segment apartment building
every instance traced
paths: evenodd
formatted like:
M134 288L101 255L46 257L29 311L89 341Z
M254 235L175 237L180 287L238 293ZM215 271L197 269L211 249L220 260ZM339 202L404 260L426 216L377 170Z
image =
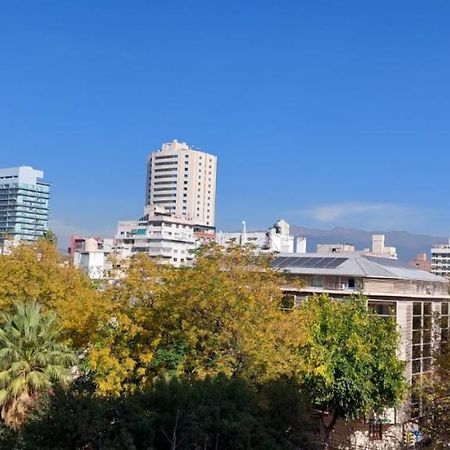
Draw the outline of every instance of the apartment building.
M450 279L450 238L448 244L439 244L432 247L431 252L431 272L436 275L442 276Z
M109 256L115 252L115 243L113 239L108 238L72 236L71 241L70 254L71 254L74 266L79 268L86 272L91 279L99 280L104 278L112 268L112 265Z
M194 232L195 227L193 221L182 217L178 217L168 212L162 207L150 206L146 208L144 217L137 221L121 221L118 225L118 230L115 238L116 244L115 252L119 258L126 258L139 253L144 253L158 260L158 262L171 264L176 267L188 265L194 257L193 253L199 244Z
M43 181L44 173L40 170L36 170L31 167L25 166L9 168L0 169L0 233L3 239L7 238L16 241L33 241L42 236L48 227L48 221L50 188L49 184Z
M396 247L388 246L385 245L385 235L381 234L374 234L372 237L372 243L371 248L366 248L362 250L357 250L355 246L349 243L335 244L318 244L316 248L317 253L323 254L338 253L343 253L354 252L362 255L379 257L393 259L398 259L398 256Z
M247 231L246 221L242 221L243 227L241 232L225 232L219 231L216 235L216 243L222 246L227 247L234 245L244 246L245 245L253 245L257 251L265 252L284 253L306 253L306 238L302 237L295 237L290 234L290 225L281 218L273 224L267 231Z
M330 254L310 253L301 255L281 254L274 259L273 266L287 272L287 276L304 281L304 288L286 288L286 293L292 296L294 302L299 303L302 299L312 295L325 293L336 299L344 299L360 293L367 297L369 309L375 313L386 317L390 316L395 318L400 334L399 357L406 362L405 377L413 385L420 383L421 377L432 370L432 350L435 345L448 340L449 324L449 280L412 267L395 259L384 258L351 252L347 253ZM391 409L378 419L390 436L401 441L402 423L420 416L420 400L413 396L410 401L397 410ZM370 433L369 425L360 422L349 425L362 448L399 448L393 444L380 443L381 447L366 441Z
M432 266L431 262L426 253L419 253L416 257L408 262L409 266L412 267L425 271L430 272L432 271Z
M147 166L146 199L146 205L159 206L163 207L166 212L193 221L196 226L207 229L214 229L215 221L216 180L217 168L217 157L208 153L195 149L187 144L175 140L168 143L164 143L160 149L149 154Z

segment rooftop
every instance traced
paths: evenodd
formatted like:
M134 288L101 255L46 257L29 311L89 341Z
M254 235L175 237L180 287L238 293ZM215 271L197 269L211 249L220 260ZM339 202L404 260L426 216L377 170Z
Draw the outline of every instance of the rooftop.
M340 253L336 256L326 256L316 253L307 253L305 254L280 254L273 261L272 265L276 268L282 269L294 274L315 275L346 276L369 278L409 280L431 282L449 283L445 278L420 270L411 267L407 264L397 260L352 253Z

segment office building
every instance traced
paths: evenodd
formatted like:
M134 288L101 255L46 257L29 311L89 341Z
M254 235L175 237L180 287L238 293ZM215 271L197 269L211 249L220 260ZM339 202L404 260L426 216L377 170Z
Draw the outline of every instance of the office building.
M199 229L214 229L215 223L215 207L217 160L216 156L194 149L187 144L175 141L163 144L160 150L154 151L148 155L146 193L146 205L159 206L164 208L166 212L192 221Z
M49 195L50 188L48 184L43 181L44 172L26 166L19 167L0 169L0 232L3 240L6 238L15 241L34 241L41 236L48 229Z

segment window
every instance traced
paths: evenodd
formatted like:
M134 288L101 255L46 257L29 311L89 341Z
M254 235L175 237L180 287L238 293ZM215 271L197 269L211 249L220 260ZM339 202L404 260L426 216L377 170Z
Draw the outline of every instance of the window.
M369 419L369 436L371 440L382 440L382 422L379 420L374 418L370 418L372 419Z

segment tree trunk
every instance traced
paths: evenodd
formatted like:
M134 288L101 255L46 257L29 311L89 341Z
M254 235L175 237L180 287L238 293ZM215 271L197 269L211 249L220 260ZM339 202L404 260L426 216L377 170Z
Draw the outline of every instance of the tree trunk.
M334 410L331 422L328 424L326 424L324 419L324 415L322 413L321 420L324 432L324 438L323 447L321 447L325 450L328 450L330 447L330 440L331 434L334 430L338 417L338 412Z

